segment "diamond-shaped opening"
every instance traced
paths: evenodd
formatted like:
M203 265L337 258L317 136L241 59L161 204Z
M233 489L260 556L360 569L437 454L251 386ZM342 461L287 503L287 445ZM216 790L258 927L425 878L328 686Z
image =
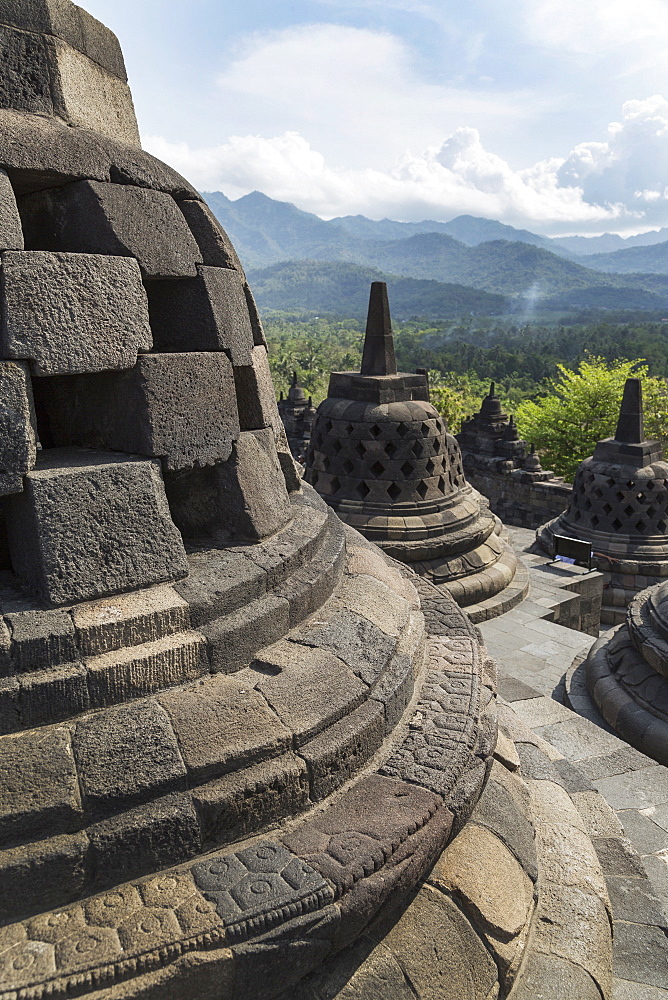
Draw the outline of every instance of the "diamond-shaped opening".
M354 431L354 426L350 423L348 423L345 428L344 434L349 435Z
M330 491L335 494L340 488L340 482L337 476L333 476L330 482Z
M613 509L609 503L605 503L602 508L603 512L607 515L611 513Z
M582 514L579 510L575 510L573 514L573 518L576 522L582 519Z
M597 515L594 515L591 519L591 523L593 527L596 527L599 523L599 519Z
M421 442L416 440L413 445L411 450L416 457L421 457L423 453L423 447Z
M313 471L310 476L310 481L311 485L315 487L317 484L319 479L319 475L317 471Z
M652 481L650 480L645 482L644 488L646 491L650 491L654 490L656 484Z
M387 492L392 502L396 502L401 495L401 489L397 484L393 483L388 487Z
M584 501L583 502L583 506L584 510L590 510L592 506L591 499L590 501L589 497L585 497Z
M381 429L378 425L374 424L369 428L369 433L376 439L381 433Z
M622 522L617 518L615 518L612 523L612 527L616 530L619 530L622 526Z
M660 533L665 533L668 526L664 520L659 520L657 524L657 527Z
M343 463L343 471L348 475L352 473L354 466L352 462L348 458Z
M323 459L323 466L326 472L330 467L331 465L331 459L327 456L326 455Z
M426 464L426 469L429 476L433 476L436 467L433 461L429 459Z
M327 434L331 431L333 425L331 420L327 419L324 424L324 429Z
M441 492L445 492L447 484L445 478L441 475L438 482L439 489Z
M427 485L422 480L417 487L416 491L423 500L427 496L428 489Z
M377 461L371 465L370 470L374 476L379 477L385 472L385 467L381 462Z
M366 450L363 443L361 441L356 445L355 449L361 458L365 457L366 451Z
M616 480L612 478L608 477L606 481L607 486L611 488L612 487L616 485Z
M400 471L404 477L408 478L414 474L414 466L408 462L404 462L401 467Z
M395 455L397 450L397 446L390 440L385 447L385 452L387 457L391 459Z
M343 446L340 440L336 439L335 439L333 443L332 448L335 454L339 454L342 449Z
M435 437L432 442L432 446L434 454L439 454L441 451L441 440L439 437Z
M625 493L621 491L617 491L615 495L616 495L616 497L620 502L627 498Z
M602 495L602 492L600 488L596 487L591 490L591 495L595 498L596 498L600 499Z
M650 505L647 509L646 512L648 517L653 518L656 514L657 513L656 508Z
M640 520L636 522L635 527L638 532L642 534L645 533L647 527L644 521Z
M631 479L627 481L626 485L628 489L634 489L636 484L634 480Z
M370 492L370 487L364 482L360 482L356 488L355 491L360 499L363 500L367 497Z
M431 432L431 428L429 424L424 421L421 425L421 432L424 437L430 436Z
M639 503L643 503L646 502L646 498L644 493L641 492L636 494L636 498L635 498Z
M624 509L624 513L628 516L626 517L630 517L634 514L635 510L634 507L629 504Z
M396 433L402 438L408 433L410 429L406 423L400 422L396 428Z

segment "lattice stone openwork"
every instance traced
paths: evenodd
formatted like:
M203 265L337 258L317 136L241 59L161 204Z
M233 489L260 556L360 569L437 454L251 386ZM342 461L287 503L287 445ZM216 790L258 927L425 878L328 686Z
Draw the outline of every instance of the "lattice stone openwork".
M551 551L553 533L591 541L596 565L605 575L604 602L601 619L608 624L624 621L625 609L639 591L668 575L668 464L663 460L659 442L642 440L642 401L639 379L628 379L615 437L599 442L592 456L583 461L576 473L569 507L563 514L537 529L537 539L544 549Z
M430 403L426 375L389 372L382 355L373 373L332 373L328 397L317 410L307 455L305 478L342 517L396 558L406 562L438 584L448 586L462 606L479 605L505 592L498 606L506 609L508 600L520 599L525 588L517 582L511 596L517 561L499 536L500 524L490 512L486 503L466 482L459 442L447 432L446 423ZM375 314L373 283L367 332L382 329L382 323ZM375 338L392 359L391 326Z

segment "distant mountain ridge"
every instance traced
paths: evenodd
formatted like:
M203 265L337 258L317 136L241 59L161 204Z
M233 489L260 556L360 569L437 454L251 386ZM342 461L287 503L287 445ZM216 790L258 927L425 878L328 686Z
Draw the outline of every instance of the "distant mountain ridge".
M323 312L336 297L331 287L332 269L323 265L346 264L348 281L354 269L371 269L396 279L438 283L442 289L429 291L430 316L434 308L448 310L445 286L468 287L470 302L481 292L506 297L513 311L526 303L559 302L558 308L582 308L585 302L600 308L668 310L668 242L628 248L603 254L576 255L552 239L486 219L463 215L446 223L432 222L406 223L389 220L374 221L363 216L347 216L326 221L287 202L279 202L257 191L233 201L218 191L204 195L232 240L246 268L263 274L265 308L284 308L275 304L278 300L295 302L299 294ZM312 293L308 291L298 265L310 264L309 280L316 282ZM478 311L464 307L464 293L454 297L463 311ZM272 276L267 271L277 265L285 265ZM408 312L412 293L405 285ZM289 268L298 269L293 281L288 276ZM318 279L314 265L323 264Z

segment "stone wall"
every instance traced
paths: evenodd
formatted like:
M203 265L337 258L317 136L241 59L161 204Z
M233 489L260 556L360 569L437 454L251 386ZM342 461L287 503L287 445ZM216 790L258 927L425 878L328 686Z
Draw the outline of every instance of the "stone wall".
M469 483L489 500L491 509L505 524L535 529L545 522L559 515L567 508L573 487L558 477L536 482L531 475L520 470L504 473L472 467L464 454L464 462L466 476Z

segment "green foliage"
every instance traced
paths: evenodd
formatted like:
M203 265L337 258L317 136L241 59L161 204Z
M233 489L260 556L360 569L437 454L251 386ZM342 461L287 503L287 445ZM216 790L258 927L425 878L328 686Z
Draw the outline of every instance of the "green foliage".
M461 429L462 421L468 416L478 411L484 396L488 393L489 383L480 379L473 374L458 375L429 370L429 380L431 401L434 406L446 420L449 432L456 435Z
M359 320L314 317L310 320L281 313L276 313L265 319L264 324L269 350L269 362L276 391L287 393L292 379L292 372L296 371L301 384L317 405L327 394L330 372L360 370L363 329Z
M560 364L556 365L560 376L548 384L548 395L536 400L524 400L515 411L520 436L535 444L544 466L571 481L580 462L592 453L597 441L614 435L625 382L628 377L635 376L642 378L647 416L647 432L665 436L667 427L668 402L665 380L648 377L648 367L639 359L609 361L593 355L581 361L575 371Z

